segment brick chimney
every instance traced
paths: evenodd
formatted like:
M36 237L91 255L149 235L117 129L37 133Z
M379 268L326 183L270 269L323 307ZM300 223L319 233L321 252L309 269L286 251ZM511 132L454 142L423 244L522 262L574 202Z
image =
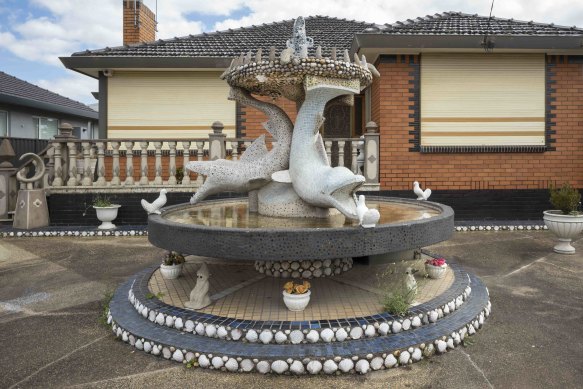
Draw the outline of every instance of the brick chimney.
M156 25L156 19L155 15L143 2L143 0L123 0L123 45L135 44L155 41Z

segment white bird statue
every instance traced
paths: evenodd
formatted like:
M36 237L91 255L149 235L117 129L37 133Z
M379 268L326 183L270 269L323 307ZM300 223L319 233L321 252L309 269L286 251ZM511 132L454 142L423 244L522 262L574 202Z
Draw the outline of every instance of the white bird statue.
M365 195L360 195L357 203L356 210L358 217L360 225L364 228L371 228L375 227L378 222L380 218L380 212L376 209L370 209L366 206L365 201Z
M144 210L149 214L160 214L160 208L161 208L165 205L167 201L167 197L166 196L167 191L166 189L162 189L158 198L151 203L148 202L144 199L141 200L141 204Z
M408 302L414 301L413 300L417 293L417 283L414 274L417 270L414 270L410 267L408 267L405 272L406 276L404 282L404 291Z
M417 194L417 200L428 200L432 192L431 189L428 188L424 190L421 189L419 185L418 181L414 181L413 186L413 190L415 194L416 196Z

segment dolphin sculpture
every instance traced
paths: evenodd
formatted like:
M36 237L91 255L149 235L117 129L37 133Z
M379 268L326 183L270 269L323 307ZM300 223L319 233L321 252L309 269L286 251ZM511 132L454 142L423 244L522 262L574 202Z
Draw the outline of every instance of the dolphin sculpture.
M321 136L318 131L324 120L322 114L327 102L339 96L359 92L359 87L357 79L352 87L336 85L332 82L328 83L325 78L314 77L315 85L306 87L306 98L299 111L296 120L291 147L289 168L288 172L277 172L272 176L275 181L290 182L300 198L312 205L324 208L335 208L347 217L353 219L358 219L357 208L356 190L366 181L362 175L356 175L350 170L344 167L331 167L328 161ZM309 81L306 85L313 82Z
M193 161L186 164L186 169L207 176L204 183L191 198L190 203L195 204L211 195L225 191L246 192L259 189L271 181L271 175L275 172L288 168L293 125L286 113L276 105L258 100L251 96L250 92L238 87L231 87L229 99L238 101L244 104L257 108L267 115L268 121L263 124L264 128L278 141L273 145L272 150L268 152L265 142L265 135L259 136L242 155L239 161L220 159L213 161Z

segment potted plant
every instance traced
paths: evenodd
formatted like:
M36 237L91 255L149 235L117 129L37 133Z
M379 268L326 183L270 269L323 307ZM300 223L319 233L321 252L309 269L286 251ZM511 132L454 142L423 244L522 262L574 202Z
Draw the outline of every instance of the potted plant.
M122 206L118 204L113 204L107 196L97 196L93 202L93 207L96 211L97 219L103 223L97 229L113 229L117 227L111 221L115 220L118 214L118 209Z
M287 308L291 311L303 311L307 306L310 300L311 290L310 291L311 284L305 280L301 283L297 283L293 281L290 281L285 284L283 288L283 301Z
M447 265L444 258L434 258L432 259L428 259L425 263L425 270L429 277L433 279L440 279L444 277L447 269Z
M554 251L563 254L575 254L575 248L570 244L572 239L583 231L583 213L578 210L580 203L581 195L578 190L573 188L569 183L565 183L561 188L550 188L550 201L555 209L549 210L543 212L545 225L558 237L559 243L554 246Z
M161 275L166 279L175 279L180 276L185 259L183 255L177 252L173 251L168 251L166 254L160 267Z

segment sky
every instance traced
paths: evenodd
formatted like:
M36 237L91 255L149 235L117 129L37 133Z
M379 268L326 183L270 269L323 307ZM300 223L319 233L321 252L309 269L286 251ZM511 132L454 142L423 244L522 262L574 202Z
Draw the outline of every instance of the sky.
M79 51L122 45L122 0L0 0L0 70L34 84L87 104L96 103L90 92L97 91L97 80L66 69L58 58ZM157 0L144 0L145 4L158 14L158 28L157 39L169 38L290 19L300 16L323 15L382 24L448 11L457 11L488 16L492 0L418 0L414 1L390 0ZM561 25L583 27L583 0L495 0L493 16Z

